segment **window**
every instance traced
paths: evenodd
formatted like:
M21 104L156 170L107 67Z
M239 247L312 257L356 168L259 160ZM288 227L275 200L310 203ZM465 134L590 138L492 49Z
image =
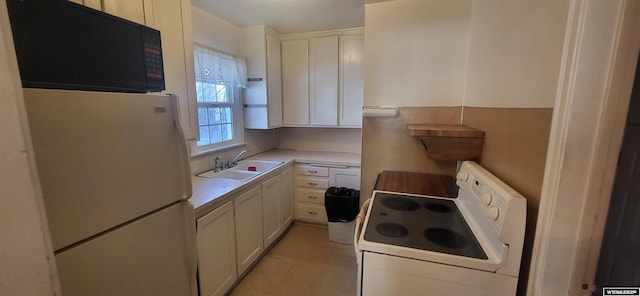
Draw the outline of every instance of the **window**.
M196 45L194 53L196 73L196 89L198 109L198 116L200 139L191 145L194 154L218 150L226 147L238 145L243 143L242 92L242 87L246 87L246 67L243 61L233 57L219 53L207 48L201 47Z

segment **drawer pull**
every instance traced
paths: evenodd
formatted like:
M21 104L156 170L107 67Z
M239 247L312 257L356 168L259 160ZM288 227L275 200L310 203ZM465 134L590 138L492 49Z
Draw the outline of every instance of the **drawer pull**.
M316 170L308 170L308 173L312 174L316 174L319 172Z
M308 182L308 185L315 186L317 186L319 184L317 183Z
M313 215L317 215L317 212L309 211L308 214Z
M309 199L313 199L315 200L319 197L315 196L308 196Z

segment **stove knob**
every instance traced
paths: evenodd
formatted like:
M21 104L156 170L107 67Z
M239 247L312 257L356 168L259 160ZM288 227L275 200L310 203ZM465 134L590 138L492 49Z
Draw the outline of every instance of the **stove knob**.
M464 172L459 172L456 177L458 179L456 180L463 181L463 182L468 180L469 174Z
M500 212L498 208L494 207L490 207L492 208L489 208L489 215L491 219L496 220L500 217L499 216Z
M489 205L491 203L492 199L492 195L489 193L484 193L481 195L481 199L482 201L485 205Z

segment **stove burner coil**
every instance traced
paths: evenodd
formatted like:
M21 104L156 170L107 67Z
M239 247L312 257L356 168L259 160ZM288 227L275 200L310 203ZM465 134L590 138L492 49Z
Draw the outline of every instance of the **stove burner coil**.
M398 224L386 222L387 223L381 223L377 225L376 226L376 230L381 234L388 237L392 237L397 238L404 237L408 235L408 229Z
M381 200L382 205L391 209L402 211L411 211L420 208L420 205L416 202L412 200L406 198L400 197L386 197Z
M449 206L442 204L433 202L429 202L424 205L425 208L431 211L441 213L447 213L451 211L451 209Z
M428 228L424 233L426 238L434 243L443 247L454 249L460 249L465 248L469 244L469 240L464 236L456 232L449 229L441 228Z

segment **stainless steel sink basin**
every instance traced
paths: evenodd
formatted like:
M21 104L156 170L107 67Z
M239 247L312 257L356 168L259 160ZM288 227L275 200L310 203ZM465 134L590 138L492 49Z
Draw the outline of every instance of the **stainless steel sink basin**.
M237 166L236 166L231 169L243 172L256 172L260 173L271 169L283 163L282 161L278 161L256 160L244 160L239 162Z
M244 181L252 178L260 174L258 172L246 171L242 171L234 169L225 170L220 172L209 171L198 175L199 177L216 178L236 180L240 181Z

